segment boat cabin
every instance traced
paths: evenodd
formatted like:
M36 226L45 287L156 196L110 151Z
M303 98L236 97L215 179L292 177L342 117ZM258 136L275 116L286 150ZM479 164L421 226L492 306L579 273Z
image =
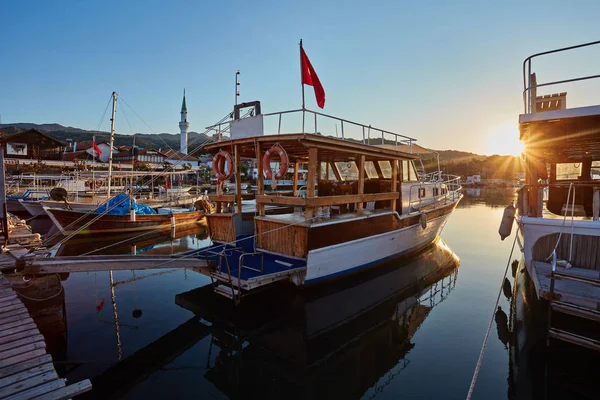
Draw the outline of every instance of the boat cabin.
M376 146L366 137L361 140L326 136L316 131L317 115L334 118L306 110L297 110L298 114L311 113L315 121L315 132L265 134L261 114L233 121L231 128L231 139L205 145L204 149L215 156L213 170L218 167L220 155L227 154L229 158L221 163L225 175L239 175L241 161L252 159L258 170L254 200L243 200L240 182L237 178L235 194L218 194L209 196L216 204L216 213L207 216L212 241L231 243L239 236L256 234L255 249L291 257L305 259L311 250L388 232L419 223L417 214L411 219L405 217L451 195L448 185L437 172L420 178L415 165L418 155L396 150L403 144L409 148L414 139L380 130L382 138ZM280 191L274 182L287 176L288 168L292 170L292 190ZM299 182L301 176L298 172L302 166L306 167L306 182ZM383 137L388 133L398 145L392 145ZM250 203L256 204L249 214L244 206ZM239 134L239 125L244 125L243 133ZM372 127L362 126L363 136L366 128Z

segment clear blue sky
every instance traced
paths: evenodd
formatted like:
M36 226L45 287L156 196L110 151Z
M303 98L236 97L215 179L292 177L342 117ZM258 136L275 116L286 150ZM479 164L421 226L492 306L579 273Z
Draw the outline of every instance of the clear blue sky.
M528 55L540 51L600 39L598 1L375 1L138 1L33 1L5 0L0 3L2 21L0 73L0 112L3 123L19 122L54 123L95 130L113 90L132 106L156 132L177 133L182 91L186 87L191 130L200 132L231 110L234 99L235 70L241 69L241 101L261 100L264 113L301 106L298 47L300 37L328 96L324 112L417 137L422 145L438 149L457 149L487 154L506 152L506 140L516 142L516 122L522 107L521 61ZM560 58L539 70L540 80L598 72L600 50L584 53L574 62ZM569 92L569 106L594 101L592 92L579 85L580 94ZM150 133L150 129L125 108L134 132ZM117 118L117 132L127 134L132 133L121 113ZM307 107L317 109L311 87L306 87ZM107 131L108 116L100 128Z

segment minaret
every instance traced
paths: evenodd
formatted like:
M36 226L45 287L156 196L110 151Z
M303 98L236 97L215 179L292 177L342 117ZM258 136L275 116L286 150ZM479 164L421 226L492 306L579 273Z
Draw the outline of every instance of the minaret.
M187 154L188 148L188 132L190 124L187 120L187 110L185 94L185 88L184 90L183 101L181 111L181 121L179 122L180 134L180 153Z

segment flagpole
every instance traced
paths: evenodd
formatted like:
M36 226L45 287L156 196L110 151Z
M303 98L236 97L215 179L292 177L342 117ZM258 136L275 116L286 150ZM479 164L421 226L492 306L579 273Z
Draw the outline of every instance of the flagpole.
M302 54L302 39L300 39L300 55L301 77L302 99L302 133L304 133L305 119L305 102L304 83L304 79L303 75L304 71L304 66Z

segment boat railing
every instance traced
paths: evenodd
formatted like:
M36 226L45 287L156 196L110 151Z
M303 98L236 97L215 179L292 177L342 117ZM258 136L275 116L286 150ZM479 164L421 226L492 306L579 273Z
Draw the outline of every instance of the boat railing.
M524 113L527 114L535 112L535 96L531 93L535 93L537 88L593 79L600 78L600 74L592 75L588 75L574 78L555 81L543 83L539 83L532 81L532 59L545 55L568 51L600 44L600 41L595 41L578 45L566 47L534 54L526 58L523 62L523 91Z
M283 133L282 128L283 116L289 117L293 115L301 116L301 132L310 134L323 135L319 130L319 123L323 123L324 120L334 124L336 132L336 137L346 141L350 141L364 144L380 146L392 145L397 151L400 145L407 145L412 152L412 145L417 139L383 129L337 117L308 109L295 109L291 110L262 114L265 117L277 117L277 134ZM340 130L338 134L337 127L339 122ZM350 133L349 129L353 130Z
M402 146L408 146L408 152L412 152L412 146L416 139L411 137L368 125L337 117L308 109L294 109L290 110L261 114L265 120L265 125L274 123L276 126L273 130L276 134L293 133L299 132L308 134L323 135L320 131L324 124L330 123L328 130L333 122L335 132L335 137L347 141L377 146L393 146L397 151ZM218 134L218 140L221 140L223 133L231 132L230 127L233 120L225 121L206 127L206 129L215 130ZM298 117L295 122L300 126L296 130L283 129L284 117L287 118L287 122L291 121L294 117ZM254 113L248 112L239 119L253 117ZM338 133L338 124L340 129ZM327 135L333 137L333 134Z
M421 211L423 207L440 202L438 201L452 202L460 198L462 188L460 176L445 174L444 175L437 171L433 173L427 174L426 177L430 177L430 180L423 179L422 181L417 184L410 186L409 195L409 209L412 211ZM430 196L420 195L423 193L420 191L430 187L433 189L437 189L437 194ZM418 198L413 200L414 196Z

